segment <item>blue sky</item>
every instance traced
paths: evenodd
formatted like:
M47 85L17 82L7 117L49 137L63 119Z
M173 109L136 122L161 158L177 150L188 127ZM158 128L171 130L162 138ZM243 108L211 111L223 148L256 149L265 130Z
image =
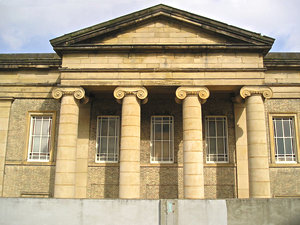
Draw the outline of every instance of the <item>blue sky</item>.
M155 0L0 0L0 53L31 53L54 52L48 40L62 35L130 13L162 3L177 8L216 20L232 25L268 36L276 39L275 43L271 51L282 52L300 52L300 19L299 15L300 5L300 0L163 0L159 1Z

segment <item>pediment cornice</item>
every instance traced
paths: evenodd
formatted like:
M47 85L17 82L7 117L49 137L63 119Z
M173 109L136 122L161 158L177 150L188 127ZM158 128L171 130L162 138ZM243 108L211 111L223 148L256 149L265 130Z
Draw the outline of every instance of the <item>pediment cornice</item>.
M116 32L121 30L125 30L129 27L137 26L148 21L159 19L170 20L192 26L196 29L200 29L209 32L214 35L218 35L226 38L233 39L245 46L258 46L265 49L264 52L267 52L272 46L274 39L269 37L263 36L257 33L249 31L233 26L207 18L181 10L164 5L163 4L139 11L99 24L50 40L51 44L58 53L65 48L80 47L86 47L87 50L94 47L97 48L98 46L94 44L88 44L82 45L83 42L88 43L87 40L95 38L95 37L108 35L113 32Z

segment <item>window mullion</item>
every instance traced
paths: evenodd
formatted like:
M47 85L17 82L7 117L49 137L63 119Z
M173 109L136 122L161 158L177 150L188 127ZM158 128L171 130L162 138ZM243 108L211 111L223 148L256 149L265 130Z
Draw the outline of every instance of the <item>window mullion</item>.
M170 150L171 146L171 136L170 138L171 134L171 125L170 125L172 121L170 117L169 120L169 122L168 127L169 125L168 129L169 127L168 131L169 129L168 140L169 138L168 143L169 141L168 148L168 153L169 151L168 157L168 161L170 161L171 155L171 148Z
M106 154L107 152L106 157L107 162L109 159L109 151L108 153L109 145L109 129L110 119L108 116L107 121L107 130L106 141L107 139L106 146Z
M287 161L287 155L285 141L286 143L286 138L284 128L284 121L283 123L284 119L283 118L281 119L282 129L283 142L284 156L284 161Z
M98 139L99 140L98 143L99 141L98 146L98 159L100 162L102 155L101 157L102 153L101 151L102 149L102 133L103 119L104 118L100 117L100 124L98 124L98 128L100 131L100 133Z
M218 162L219 161L218 158L218 134L217 121L215 116L214 120L215 128L215 132L216 146L216 161Z
M160 132L161 140L160 139L161 147L161 152L160 161L163 161L163 150L164 152L163 145L163 140L164 142L163 137L163 125L164 121L162 117L162 119L160 128Z
M226 157L226 162L227 160L226 148L227 146L225 140L226 136L225 138L226 135L225 130L226 123L226 119L224 118L223 118L222 122L223 134L222 132L223 138L223 161L225 161L225 155Z
M42 142L43 132L42 131L43 127L44 119L42 116L41 121L41 125L39 137L39 145L40 143L38 151L39 161L41 158L41 152Z

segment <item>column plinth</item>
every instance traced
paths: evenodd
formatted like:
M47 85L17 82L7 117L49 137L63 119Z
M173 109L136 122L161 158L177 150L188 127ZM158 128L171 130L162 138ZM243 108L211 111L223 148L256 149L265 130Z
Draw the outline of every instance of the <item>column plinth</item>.
M57 149L56 164L55 179L54 198L75 198L76 172L76 157L77 145L78 127L79 109L78 104L80 99L84 99L85 95L84 89L80 88L57 88L53 90L52 95L55 99L61 99L60 117L59 124L58 140Z
M146 88L140 87L119 87L115 89L114 94L115 97L120 103L122 99L122 109L121 132L120 157L120 167L119 190L119 198L124 199L140 199L140 125L141 115L140 100L146 100L148 93Z
M203 161L203 149L202 126L202 120L201 103L204 103L209 96L209 90L205 87L179 87L176 91L177 100L183 100L183 162L184 184L184 198L189 199L204 199L204 184Z
M243 98L246 98L246 110L247 132L248 154L249 178L249 194L251 198L271 198L270 186L269 163L268 150L267 145L265 113L264 106L263 98L272 98L272 93L271 89L267 87L251 86L246 86L241 89L240 93Z

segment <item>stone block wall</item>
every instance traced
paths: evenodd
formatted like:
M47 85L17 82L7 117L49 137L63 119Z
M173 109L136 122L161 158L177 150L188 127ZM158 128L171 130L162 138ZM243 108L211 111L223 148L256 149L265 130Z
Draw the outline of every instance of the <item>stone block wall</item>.
M15 99L11 107L11 111L9 125L7 146L4 178L3 197L25 197L29 196L44 197L49 197L53 196L55 169L55 162L44 163L32 162L27 162L27 143L29 128L29 119L28 112L32 112L55 111L57 117L55 127L56 131L55 132L57 137L58 126L59 110L60 107L59 102L53 99ZM55 152L56 146L54 146L54 154L52 158L55 159ZM58 140L56 136L54 140Z
M227 120L228 132L228 149L229 163L224 164L220 163L216 164L212 164L206 163L204 166L205 198L213 199L218 198L232 198L236 197L236 182L235 149L235 136L233 104L231 100L231 94L227 93L211 93L211 96L208 98L206 103L202 105L203 113L203 135L204 145L205 147L205 116L226 116ZM204 148L204 162L206 162L206 153Z
M289 165L279 164L275 164L271 162L271 153L270 156L270 171L271 189L271 193L273 197L300 197L300 168L299 164ZM269 117L270 113L280 113L284 115L288 115L289 113L296 114L298 125L298 130L300 126L300 99L270 99L265 102L266 115L267 127L267 135L269 146L268 144L269 154L272 151L270 143L271 139L270 134L269 121ZM298 148L297 151L300 151ZM299 129L298 134L299 136Z
M263 58L257 54L245 53L183 53L128 53L104 53L100 54L68 54L63 56L63 67L76 69L81 68L98 68L96 69L109 68L160 68L212 68L263 68ZM119 77L127 78L127 73L123 74L115 74ZM223 76L230 76L235 78L237 76L230 74L223 74ZM147 77L146 73L142 78L142 79ZM95 77L92 73L90 77ZM83 75L87 77L87 74Z
M119 194L119 163L95 163L96 151L96 145L97 123L97 116L120 116L121 119L121 104L118 104L114 98L112 92L109 94L100 94L96 96L91 103L91 112L90 131L88 165L87 192L87 198L118 198Z
M153 93L149 90L149 101L145 104L141 106L141 150L140 154L141 166L141 199L157 199L168 198L170 199L183 198L183 168L182 105L175 102L174 98L175 89L173 90L168 90L168 94ZM117 115L121 116L121 105L116 102L112 95L100 94L92 102L90 135L87 195L88 198L118 198L119 184L119 163L95 163L96 145L97 116L104 115ZM232 198L236 196L235 185L235 168L234 164L235 158L235 145L233 107L230 94L213 94L209 100L202 106L203 110L203 124L206 115L225 115L228 121L229 153L230 163L225 165L205 164L205 198ZM166 115L174 117L174 163L150 163L150 157L151 148L150 146L151 116L156 115Z

